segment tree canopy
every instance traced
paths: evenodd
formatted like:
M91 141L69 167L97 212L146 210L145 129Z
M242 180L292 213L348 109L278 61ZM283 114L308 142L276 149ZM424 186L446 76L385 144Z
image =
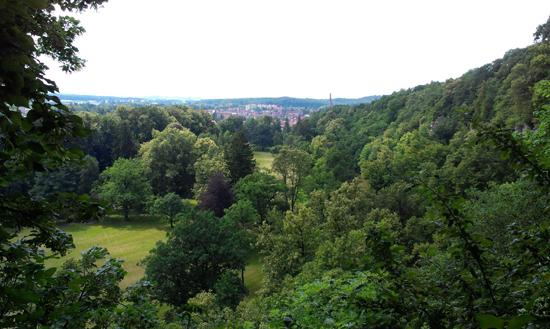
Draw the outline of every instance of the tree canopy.
M96 190L101 198L108 201L111 205L122 210L124 215L124 219L128 221L130 210L137 209L144 206L148 196L151 192L151 188L147 179L145 165L138 159L126 159L120 158L110 167L105 170L101 175L101 181Z
M252 150L249 144L245 134L241 129L232 135L233 136L231 140L224 150L225 161L226 161L229 171L232 183L236 183L240 179L253 172L255 166L255 162Z
M179 306L183 306L189 298L200 292L212 289L224 271L230 269L239 270L244 267L249 247L245 236L234 222L214 217L212 213L197 211L186 215L178 220L173 230L168 233L168 238L166 242L159 242L146 261L146 278L154 284L159 300Z
M194 170L193 165L195 161L195 156L193 147L196 141L196 136L189 130L185 128L180 129L169 127L162 131L156 133L153 139L143 144L140 149L141 156L148 169L148 174L151 180L152 189L155 194L164 194L169 192L173 192L183 197L191 195L194 178Z

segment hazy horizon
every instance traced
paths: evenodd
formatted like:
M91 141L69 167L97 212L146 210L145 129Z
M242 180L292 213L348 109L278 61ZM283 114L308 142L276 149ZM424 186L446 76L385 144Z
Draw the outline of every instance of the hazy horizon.
M175 2L167 0L111 0L96 12L91 11L77 16L88 31L75 42L88 65L81 71L66 76L48 59L48 77L57 82L61 93L121 97L190 98L194 99L288 97L325 99L332 93L333 98L355 98L387 94L421 84L458 77L470 69L483 65L503 56L508 49L525 47L532 43L532 35L537 25L544 23L550 10L550 2L535 0L518 3L513 1L459 2L425 1L419 4L395 0L377 4L358 1L345 1L337 5L330 1L240 1L228 2L212 0Z

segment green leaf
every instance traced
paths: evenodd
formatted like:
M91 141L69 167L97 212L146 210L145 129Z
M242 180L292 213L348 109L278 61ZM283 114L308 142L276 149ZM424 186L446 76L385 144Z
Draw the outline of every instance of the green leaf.
M38 10L44 9L48 7L48 1L46 0L28 0L29 4L36 9L40 9Z
M513 318L509 321L508 329L520 329L525 327L528 323L534 319L532 316L528 315L520 315L522 316L517 316Z
M493 315L488 314L485 314L481 315L477 315L476 318L478 320L481 329L503 329L504 327L505 321Z
M50 268L46 270L42 273L42 275L44 278L48 278L52 277L54 273L55 273L57 269L56 267L51 267L53 268Z
M29 303L35 303L39 301L40 299L38 295L33 291L32 290L20 289L9 289L8 292L12 299L20 302Z

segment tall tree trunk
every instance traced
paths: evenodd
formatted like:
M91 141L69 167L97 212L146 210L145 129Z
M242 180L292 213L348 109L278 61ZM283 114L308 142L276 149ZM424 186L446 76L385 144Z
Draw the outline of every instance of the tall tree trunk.
M129 209L128 205L124 205L123 208L124 215L124 219L125 221L129 221Z
M245 269L243 266L241 269L241 278L243 288L245 284L244 277L244 273Z

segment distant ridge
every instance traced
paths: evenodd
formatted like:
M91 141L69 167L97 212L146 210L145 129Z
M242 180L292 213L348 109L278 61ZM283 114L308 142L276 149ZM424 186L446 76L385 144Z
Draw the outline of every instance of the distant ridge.
M185 104L191 107L199 109L211 109L233 107L257 104L266 104L292 108L300 108L312 110L328 106L329 102L328 98L324 99L281 97L238 98L230 99L204 99L157 97L124 97L72 94L56 94L62 101L70 103L109 104L114 105L133 104L152 105L156 104L165 105L172 105ZM359 98L337 98L333 99L333 105L353 105L369 103L381 97L376 95Z
M260 97L258 98L246 98L224 99L208 99L191 101L187 102L190 106L200 108L209 109L221 107L240 106L258 104L267 104L276 105L284 107L289 107L311 109L316 109L328 106L329 104L329 99L300 98L288 97ZM360 98L339 98L333 99L333 105L352 105L369 103L381 97L382 96L367 96Z

